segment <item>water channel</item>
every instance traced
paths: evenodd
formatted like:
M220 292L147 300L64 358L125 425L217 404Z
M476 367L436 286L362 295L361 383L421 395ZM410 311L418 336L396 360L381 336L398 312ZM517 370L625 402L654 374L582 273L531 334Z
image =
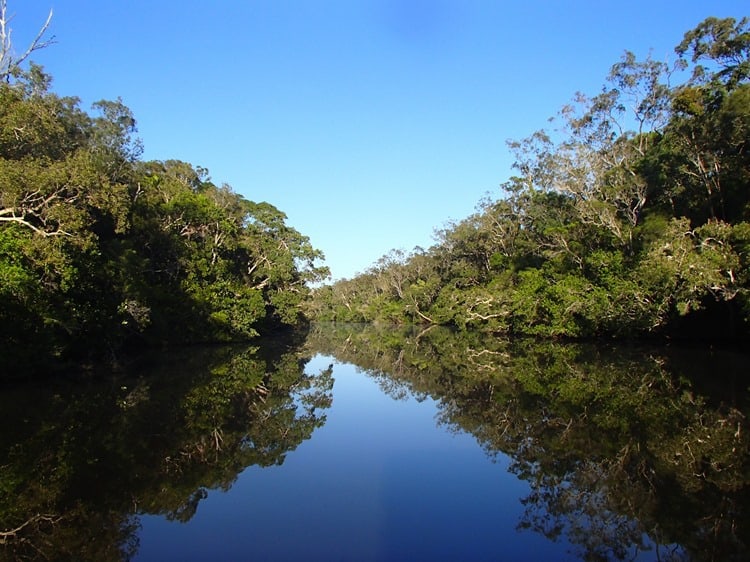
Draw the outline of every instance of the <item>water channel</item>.
M735 350L501 340L478 334L459 334L440 328L428 329L316 325L306 337L284 338L243 347L206 347L170 351L134 362L121 372L76 375L28 384L5 385L0 393L0 519L0 559L115 560L746 560L750 554L750 450L748 436L750 357Z

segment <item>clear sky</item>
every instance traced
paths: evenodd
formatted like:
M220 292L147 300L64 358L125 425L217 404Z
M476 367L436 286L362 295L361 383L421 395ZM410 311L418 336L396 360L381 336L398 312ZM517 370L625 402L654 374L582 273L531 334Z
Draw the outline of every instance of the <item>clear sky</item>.
M525 137L543 126L578 90L595 95L609 70L626 49L662 60L674 60L673 48L687 31L709 15L738 18L750 13L748 0L519 1L435 0L211 0L7 0L16 49L24 48L53 7L51 30L58 42L34 56L54 78L53 88L61 95L79 95L86 110L94 100L120 98L135 114L147 159L179 159L207 168L214 183L226 183L249 200L270 202L288 215L288 223L307 236L324 254L335 279L364 271L391 248L431 247L435 229L470 215L483 195L499 196L498 186L510 176L512 160L504 142Z

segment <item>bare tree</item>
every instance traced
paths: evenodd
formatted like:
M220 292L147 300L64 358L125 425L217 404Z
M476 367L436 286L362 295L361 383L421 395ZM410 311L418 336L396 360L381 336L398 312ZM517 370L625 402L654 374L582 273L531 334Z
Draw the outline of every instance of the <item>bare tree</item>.
M53 14L52 8L45 22L35 37L25 51L20 55L16 56L14 51L11 37L12 31L9 25L13 17L7 14L7 0L0 0L0 80L8 82L24 61L35 51L45 48L54 43L54 36L45 39Z

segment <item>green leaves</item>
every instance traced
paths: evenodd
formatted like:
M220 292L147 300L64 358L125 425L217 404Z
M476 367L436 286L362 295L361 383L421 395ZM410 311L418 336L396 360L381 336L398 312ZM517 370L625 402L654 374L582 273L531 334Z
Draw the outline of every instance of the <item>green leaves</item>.
M108 354L130 344L248 339L274 324L298 325L311 283L320 282L329 272L317 263L324 257L307 238L285 223L286 215L268 203L251 203L227 186L214 186L205 169L178 160L139 162L142 149L134 117L121 100L96 102L93 116L81 111L75 98L60 98L44 89L44 77L30 74L11 84L0 84L0 291L1 354L18 358L28 371L37 363Z
M674 49L682 59L689 54L693 63L706 62L710 65L695 64L693 71L693 82L720 82L730 88L750 78L750 20L746 17L741 19L708 17L695 28L685 34L682 42Z
M737 273L740 267L740 258L732 247L730 240L733 229L729 224L718 221L712 221L692 231L686 218L672 220L662 238L653 244L642 264L642 276L656 286L661 285L659 292L664 300L674 306L681 316L687 314L691 311L701 309L705 297L710 295L718 299L729 300L735 297L739 288L737 284Z
M321 318L350 321L438 323L493 332L563 337L668 335L677 331L685 319L703 311L712 322L694 321L687 336L715 337L719 329L733 337L748 336L748 222L750 218L750 86L747 73L750 39L747 20L709 18L688 33L676 50L683 60L678 69L688 68L684 57L691 53L695 66L695 78L673 87L673 69L649 57L641 62L629 51L612 67L602 91L591 97L579 92L552 122L555 129L538 131L521 140L509 142L518 174L504 183L501 199L482 201L477 212L438 231L436 245L426 251L391 252L363 275L334 284L330 291L317 291L315 309Z

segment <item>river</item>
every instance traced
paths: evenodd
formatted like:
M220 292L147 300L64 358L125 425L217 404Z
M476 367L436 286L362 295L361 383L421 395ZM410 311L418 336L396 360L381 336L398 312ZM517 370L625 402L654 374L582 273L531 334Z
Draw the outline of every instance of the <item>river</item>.
M174 351L134 362L121 372L69 377L3 387L0 399L0 420L6 429L0 439L0 556L8 559L139 560L746 560L749 553L748 356L735 351L692 348L569 344L525 340L509 342L477 334L457 334L448 330L317 325L304 339L266 341L249 347L206 347Z

